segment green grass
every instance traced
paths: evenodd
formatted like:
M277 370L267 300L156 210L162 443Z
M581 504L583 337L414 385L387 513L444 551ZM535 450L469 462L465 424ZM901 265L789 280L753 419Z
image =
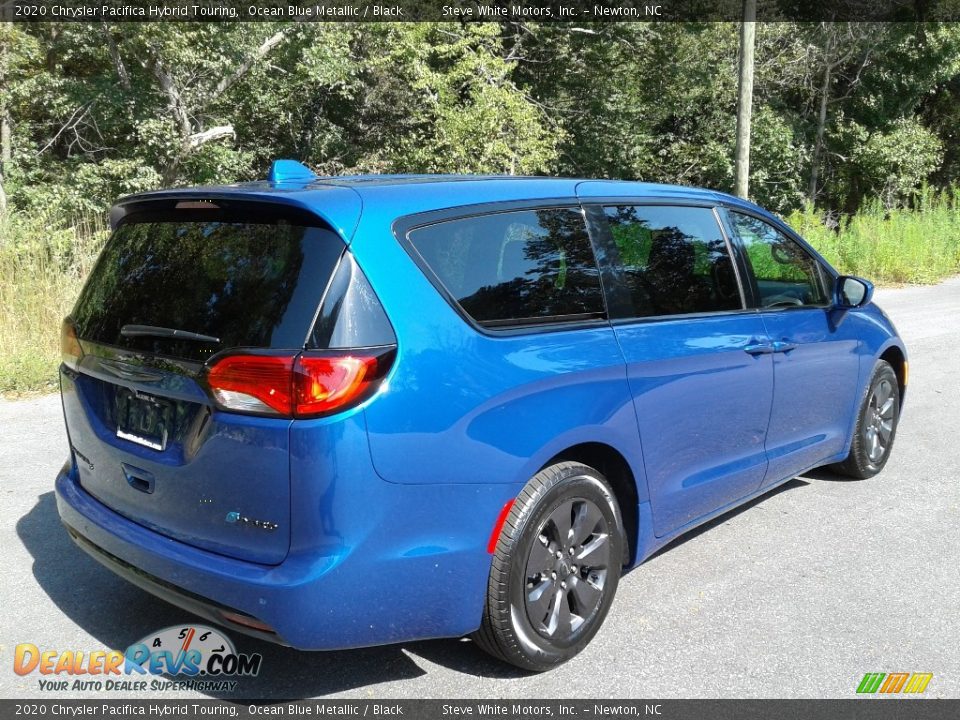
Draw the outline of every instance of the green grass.
M62 318L67 315L108 233L103 218L86 218L66 226L49 218L27 218L12 214L0 217L0 394L9 395L54 389L59 358L59 329ZM878 204L870 205L854 217L841 223L838 231L825 226L821 214L812 209L795 212L786 220L843 273L863 276L879 284L932 283L960 272L960 190L941 193L922 192L917 209L887 211Z
M887 211L878 203L869 205L855 216L841 223L837 231L824 226L821 214L811 209L796 212L787 218L788 223L842 273L862 276L878 284L933 283L960 272L960 191L954 190L938 194L928 191L921 194L917 208L910 210L896 209Z
M55 388L57 367L59 362L59 334L61 321L69 312L107 234L104 221L98 218L81 220L65 229L57 229L58 224L43 218L24 218L9 215L0 217L0 394L6 395Z

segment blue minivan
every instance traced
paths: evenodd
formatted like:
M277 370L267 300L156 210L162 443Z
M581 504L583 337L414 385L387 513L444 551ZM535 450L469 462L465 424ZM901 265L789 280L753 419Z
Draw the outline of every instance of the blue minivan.
M597 632L611 605L621 574L690 529L818 465L861 479L879 473L890 455L908 376L905 347L886 315L873 302L870 282L839 274L784 223L750 202L707 190L631 182L465 176L368 176L319 178L294 161L276 161L267 182L145 193L122 199L110 214L114 231L62 331L61 390L71 455L55 482L59 513L73 541L108 568L161 598L225 627L302 649L332 649L467 635L500 659L530 670L547 670L579 653Z

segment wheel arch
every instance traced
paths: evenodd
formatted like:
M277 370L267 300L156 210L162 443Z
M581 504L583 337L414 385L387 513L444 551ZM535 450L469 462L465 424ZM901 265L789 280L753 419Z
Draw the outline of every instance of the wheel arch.
M568 461L581 463L597 470L606 477L612 488L619 504L626 537L624 567L630 567L635 563L637 551L639 524L638 491L635 475L627 459L613 446L600 442L585 442L569 447L557 453L546 462L541 469L560 462Z
M901 411L908 380L908 373L906 356L902 348L895 344L892 344L881 353L878 359L886 361L892 366L897 377L900 395L900 401Z

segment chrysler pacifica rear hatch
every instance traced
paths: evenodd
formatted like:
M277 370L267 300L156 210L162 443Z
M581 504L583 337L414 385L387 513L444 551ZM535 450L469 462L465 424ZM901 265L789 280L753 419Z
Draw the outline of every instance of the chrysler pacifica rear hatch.
M304 350L317 340L316 323L321 300L345 253L342 239L313 215L277 204L228 200L175 199L142 203L129 209L107 245L63 328L64 365L61 377L68 433L81 486L100 502L134 522L191 545L241 559L270 564L282 562L290 546L290 488L289 427L295 414L289 389L278 377L290 377Z

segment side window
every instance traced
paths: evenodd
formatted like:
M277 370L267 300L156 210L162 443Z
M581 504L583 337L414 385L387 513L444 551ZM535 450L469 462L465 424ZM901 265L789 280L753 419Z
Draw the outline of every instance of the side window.
M499 213L447 221L415 229L408 234L410 242L449 293L472 318L481 325L496 327L605 317L605 311L598 269L581 212L575 209L553 208Z
M619 256L618 269L629 293L634 316L639 317L735 310L743 308L738 282L732 260L713 211L707 208L668 206L615 206L604 208Z
M757 218L734 212L729 213L734 229L741 241L756 279L760 306L768 308L819 305L826 305L828 301L822 269L817 261L796 242L767 223Z

